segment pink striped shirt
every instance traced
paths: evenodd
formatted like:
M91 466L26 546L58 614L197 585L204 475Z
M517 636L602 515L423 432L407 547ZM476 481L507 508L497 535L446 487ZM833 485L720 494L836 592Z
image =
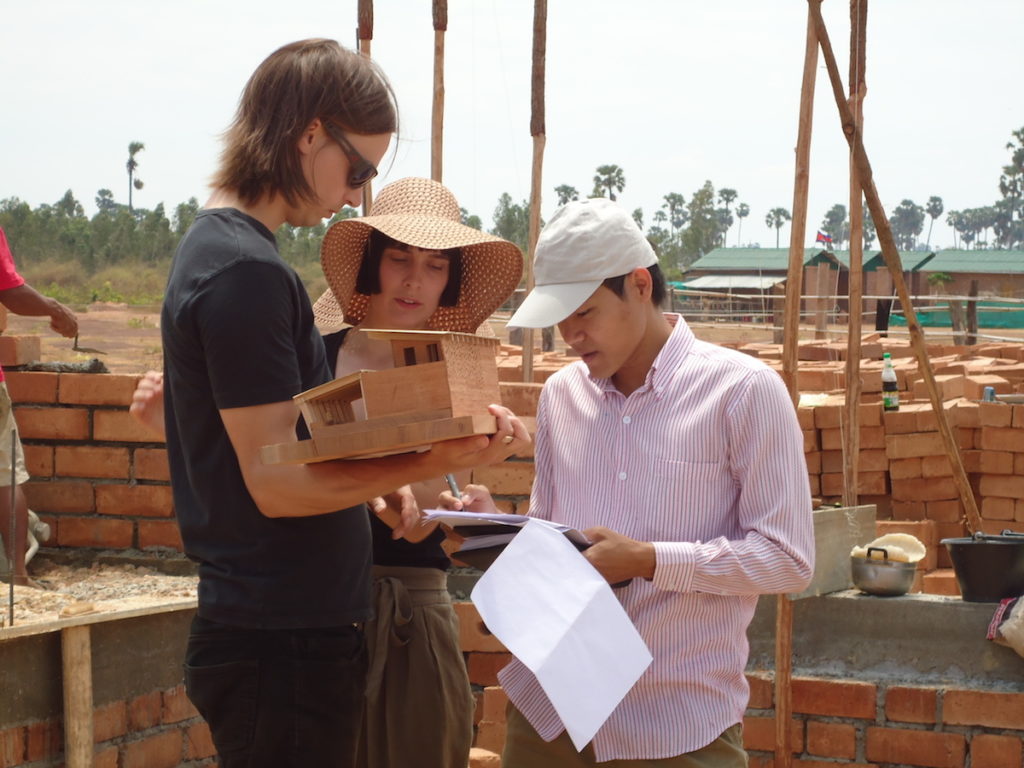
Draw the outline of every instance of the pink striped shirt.
M670 317L676 325L642 386L626 398L609 381L591 378L583 362L574 363L547 380L538 410L534 481L529 514L582 529L600 524L638 540L655 542L656 566L653 582L639 579L615 591L654 656L652 664L598 732L593 742L596 760L665 758L697 750L743 719L749 693L744 674L748 653L747 629L760 594L802 591L812 575L814 550L810 495L801 434L794 410L781 378L755 358L697 340L682 318ZM512 702L547 741L559 735L564 727L532 673L516 659L498 674Z

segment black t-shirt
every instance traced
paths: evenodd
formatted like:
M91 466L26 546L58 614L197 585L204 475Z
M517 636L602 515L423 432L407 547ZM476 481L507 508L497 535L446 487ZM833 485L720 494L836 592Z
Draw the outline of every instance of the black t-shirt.
M263 224L233 208L201 211L178 247L171 268L161 318L165 368L165 407L168 453L175 507L186 553L199 563L199 615L212 620L245 627L298 628L337 626L364 620L370 616L369 568L370 536L365 505L319 516L271 519L262 515L246 488L237 460L218 410L288 401L297 393L330 380L322 340L315 327L309 299L297 274L279 258L273 234Z
M441 546L446 537L440 529L436 530L421 542L413 543L403 539L392 539L392 529L371 513L368 513L372 535L373 553L373 564L384 566L429 567L447 570L451 563ZM324 336L327 364L331 371L335 370L337 357L349 328L338 331Z

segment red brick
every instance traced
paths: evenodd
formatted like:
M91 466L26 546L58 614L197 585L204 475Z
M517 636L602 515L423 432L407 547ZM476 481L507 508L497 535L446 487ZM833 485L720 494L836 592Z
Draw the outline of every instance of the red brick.
M134 478L140 480L152 480L169 482L170 478L166 449L144 448L137 448L134 452Z
M0 340L0 367L6 368L23 365L41 359L41 338L37 335L1 335Z
M118 768L119 750L117 746L112 746L96 752L93 759L92 768Z
M909 521L901 520L887 521L876 521L876 534L880 536L892 533L906 533L918 538L927 548L936 545L938 541L935 522L929 521Z
M483 704L482 708L481 719L487 721L505 723L505 718L506 706L508 702L508 698L503 689L498 686L487 686L483 692Z
M886 435L885 446L886 453L890 459L902 459L920 457L946 455L945 445L939 432L921 432L915 433Z
M853 758L856 754L856 728L851 724L825 723L811 720L807 722L807 753L824 757L845 758Z
M148 443L157 442L151 432L132 417L127 410L96 410L93 415L93 438L98 441L123 442L139 442Z
M885 472L889 470L889 461L884 451L879 449L859 450L858 457L858 472L864 473L875 472ZM821 472L830 473L842 473L844 468L843 450L830 450L815 454L805 454L806 458L817 454L821 459Z
M1024 730L1024 693L1003 693L967 690L947 690L943 699L942 722L955 725L982 725L989 728L999 728Z
M926 516L929 520L937 522L955 522L961 520L964 515L962 503L958 500L942 500L926 502Z
M86 513L94 511L95 505L92 484L87 482L52 480L54 481L35 482L31 481L22 485L30 508L37 512L62 513Z
M930 456L922 457L922 477L926 478L941 477L949 477L953 475L953 471L952 464L947 456L943 455L941 456Z
M956 580L954 571L949 568L940 568L924 575L923 580L923 592L927 594L954 596L960 596L959 584Z
M465 601L458 601L454 603L454 608L459 621L459 637L460 647L463 652L505 652L506 648L487 628L480 617L475 605L471 602Z
M59 521L57 532L57 546L67 547L131 548L133 544L133 525L131 521L123 520L102 519L93 517L88 518L62 517Z
M855 763L843 760L841 763L829 760L817 760L799 759L791 764L796 768L877 768L877 765L862 763ZM763 768L774 768L772 761L768 761ZM753 762L749 768L754 768Z
M138 524L138 548L145 549L156 547L163 547L183 551L183 543L181 537L180 530L176 521L154 520L139 520Z
M1015 516L1014 518L1015 522L1024 522L1024 500L1016 500L1015 505Z
M804 454L805 463L808 474L819 475L822 470L823 452L817 451L812 451Z
M54 466L54 446L42 445L23 445L23 452L27 471L31 477L40 478L49 478L53 476Z
M930 768L963 768L966 750L965 737L960 734L925 731L868 727L866 735L866 756L869 761L884 763L908 764Z
M28 440L38 439L51 440L86 440L89 436L89 412L82 408L61 408L23 406L13 409L21 438Z
M926 406L915 404L902 405L899 411L883 412L883 423L887 434L892 435L917 432L917 414L926 407L930 413L931 408L930 403Z
M494 722L483 720L478 725L474 744L477 748L500 754L504 746L506 735L506 726L504 722Z
M56 403L59 374L47 372L5 372L5 379L12 402L17 403Z
M493 494L508 495L525 495L531 492L534 470L533 462L506 461L496 465L478 468L473 471L473 482L487 486Z
M759 717L745 716L743 720L743 741L745 750L753 750L774 752L776 741L776 717ZM800 753L804 751L802 722L794 718L791 724L791 740L793 753Z
M956 426L970 428L979 428L982 426L980 420L979 403L968 400L957 401L951 413L952 421Z
M748 682L750 690L748 704L748 708L761 709L771 709L773 706L773 680L767 675L757 675L747 674L746 678Z
M200 722L187 728L185 732L186 758L192 760L199 760L214 757L216 752L208 724L204 722Z
M60 375L59 398L60 403L92 405L114 405L129 406L132 401L132 396L140 377L134 374L85 374L65 373Z
M510 409L519 417L528 416L536 416L538 407L540 393L542 385L522 382L516 383L506 382L500 384L501 404Z
M857 479L857 490L858 494L875 495L885 494L888 489L888 476L886 472L859 472ZM821 474L821 493L825 496L841 496L844 489L843 474L839 473Z
M812 496L817 496L821 494L820 485L820 475L812 475L808 477L809 483L809 491Z
M793 712L815 715L856 718L874 720L876 709L876 686L870 683L804 678L794 678L792 683L793 705Z
M153 517L171 517L173 513L173 498L170 486L164 485L132 485L109 484L96 486L96 507L99 514Z
M24 726L0 731L0 768L9 768L20 765L24 762L26 743L26 734Z
M26 761L31 762L43 760L60 755L63 751L64 739L61 722L57 720L49 720L29 724L26 728Z
M980 512L983 518L994 520L1014 520L1017 501L1013 499L993 497L986 497L981 500L980 508Z
M932 501L954 499L959 498L958 490L952 478L922 478L916 479L892 480L892 496L894 500L913 501Z
M860 450L885 449L886 445L884 428L880 426L861 426L860 431ZM820 429L821 444L822 450L843 450L844 430L838 428L834 429Z
M921 458L908 458L906 459L898 459L890 461L889 467L889 471L891 479L896 480L918 478L922 477L922 463Z
M1019 736L984 734L977 734L971 739L970 746L971 764L978 767L991 768L1020 768L1022 760L1022 741Z
M102 478L128 478L129 466L128 448L82 445L83 446L57 446L55 451L56 475L63 477Z
M820 443L817 430L802 430L803 442L803 449L804 453L816 451L820 449Z
M489 686L500 685L497 676L498 671L508 664L512 658L510 653L494 653L472 652L468 654L467 668L470 682L478 685Z
M924 502L912 501L892 500L892 512L893 518L898 520L917 521L926 520L926 506Z
M802 431L803 430L811 430L815 428L815 414L818 409L806 406L797 408L798 423Z
M160 691L154 691L135 698L129 702L127 711L129 731L135 732L145 730L160 724L160 719L162 707L162 696Z
M885 701L885 714L886 720L893 721L930 724L936 722L937 693L936 689L894 686L887 689Z
M198 713L186 694L184 686L177 686L162 693L162 707L161 722L166 723L175 723L196 717Z
M1024 476L994 475L981 475L978 486L981 497L996 497L1020 499L1024 499Z
M127 705L125 701L116 701L102 706L94 707L93 714L94 743L101 743L125 735L127 731Z
M1024 429L989 427L983 427L980 431L980 440L978 446L981 450L1004 451L1019 453L1024 452Z
M964 397L979 401L983 395L985 387L992 386L998 394L1008 394L1012 393L1012 387L1009 381L1000 376L992 374L975 374L965 377L963 392Z
M1010 427L1012 423L1012 408L1004 403L994 403L982 402L978 404L978 414L979 422L982 427Z
M165 731L144 739L127 743L123 747L121 768L174 768L182 762L183 746L183 732L177 729Z

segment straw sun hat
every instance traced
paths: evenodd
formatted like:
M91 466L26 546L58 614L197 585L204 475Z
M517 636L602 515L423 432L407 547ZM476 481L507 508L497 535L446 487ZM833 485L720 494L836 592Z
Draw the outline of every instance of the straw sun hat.
M314 304L315 323L323 331L337 329L346 323L356 326L366 315L369 297L356 291L356 282L371 229L375 229L401 243L425 249L461 248L462 270L461 289L457 304L451 307L439 306L427 322L430 329L473 333L512 293L522 277L523 257L518 245L462 224L459 206L453 194L441 184L425 178L405 178L384 186L374 200L371 216L338 221L327 232L321 245L321 261L329 288Z

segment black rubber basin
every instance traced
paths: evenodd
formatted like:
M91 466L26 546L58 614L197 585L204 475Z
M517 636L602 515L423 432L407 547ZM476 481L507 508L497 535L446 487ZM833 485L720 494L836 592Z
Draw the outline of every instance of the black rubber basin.
M1024 535L1005 530L1001 535L994 535L978 533L971 537L942 539L941 543L945 545L950 555L963 600L973 602L997 602L1005 598L1024 595Z

